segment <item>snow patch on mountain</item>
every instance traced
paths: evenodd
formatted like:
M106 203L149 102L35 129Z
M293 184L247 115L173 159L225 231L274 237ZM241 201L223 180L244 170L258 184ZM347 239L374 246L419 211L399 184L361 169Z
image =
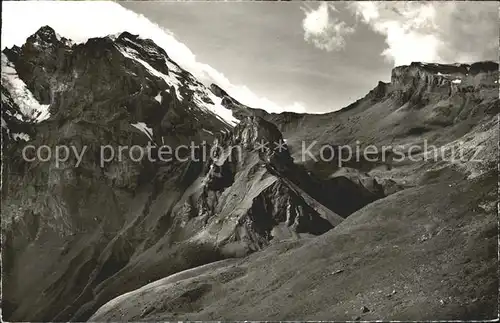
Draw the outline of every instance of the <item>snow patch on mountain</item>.
M14 117L18 120L23 121L25 121L22 115L18 113L12 114L11 111L7 110L6 109L5 113L10 116Z
M226 108L221 104L222 100L222 98L220 98L212 94L209 94L210 99L215 103L211 104L205 103L205 106L212 112L223 119L231 125L234 126L240 122L239 120L234 117L231 110Z
M223 98L219 98L204 86L200 84L198 87L190 86L190 89L194 91L193 97L193 101L197 106L210 112L216 115L219 119L228 124L232 126L237 125L240 121L234 117L232 111L228 109L221 104ZM202 97L208 97L213 103L209 103L202 99Z
M30 140L30 136L28 134L24 133L13 133L12 136L13 139L17 141L17 140L22 139L20 140L28 141Z
M26 85L19 77L13 63L9 61L6 55L2 52L1 59L2 67L1 76L2 85L9 91L14 101L19 107L21 113L30 119L36 122L40 122L49 118L50 116L49 105L43 105L38 102Z
M208 130L204 128L201 130L203 131L210 134L211 135L213 135L213 132Z
M161 104L162 102L162 98L161 93L160 91L157 95L156 97L155 95L155 100Z
M154 68L148 63L139 57L139 53L133 49L126 47L121 46L117 46L121 53L126 57L134 60L138 62L142 65L153 75L160 78L164 79L167 84L174 87L176 91L176 95L180 101L183 99L181 94L179 90L181 83L179 79L172 72L172 75L167 75L159 71Z
M139 130L145 134L149 139L153 141L153 132L152 128L148 127L147 126L144 122L137 122L139 123L131 124L131 125Z
M177 64L172 62L171 60L167 59L166 58L166 63L169 70L171 71L178 72L178 73L182 71L181 70L177 65Z

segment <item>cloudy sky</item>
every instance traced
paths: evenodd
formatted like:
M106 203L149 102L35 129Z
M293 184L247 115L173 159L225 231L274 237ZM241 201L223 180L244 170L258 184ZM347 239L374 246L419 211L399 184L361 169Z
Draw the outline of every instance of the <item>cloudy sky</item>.
M42 25L50 25L61 35L80 42L88 38L113 34L126 30L154 40L178 63L206 83L215 82L244 103L273 112L288 111L317 113L338 110L364 95L380 81L389 81L392 67L418 61L448 63L484 60L498 60L499 18L498 4L494 2L246 2L125 2L119 3L94 1L90 2L20 2L3 2L2 19L2 48L21 44Z

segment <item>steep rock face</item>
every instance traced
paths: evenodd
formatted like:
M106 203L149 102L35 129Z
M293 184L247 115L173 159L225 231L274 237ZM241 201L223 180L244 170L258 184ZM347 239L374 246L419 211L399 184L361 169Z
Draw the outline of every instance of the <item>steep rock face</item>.
M268 114L265 110L259 109L255 107L250 107L241 103L233 97L229 95L226 91L222 89L216 84L210 84L210 90L218 97L222 99L221 104L228 109L232 110L233 114L239 119L251 116L255 116L264 117L268 115Z
M230 256L240 256L263 248L273 241L323 233L340 223L347 214L337 215L336 210L348 201L334 198L320 180L310 177L306 170L295 165L286 146L276 152L275 143L282 141L282 133L272 124L251 114L242 115L224 106L223 100L171 60L165 51L152 42L125 32L117 36L89 39L86 43L76 44L59 36L49 27L43 27L22 46L5 50L2 54L2 107L3 183L2 191L3 269L3 315L10 320L62 321L87 319L97 308L112 298L170 274ZM147 148L153 157L164 144L174 149L192 144L196 158L164 160L140 158L130 152L132 146ZM45 161L35 159L35 149L28 150L26 161L21 152L27 145L51 147L53 153L58 146L70 147L68 159L58 161L53 154ZM213 159L205 155L213 147L220 147ZM269 142L265 149L256 149L258 140ZM183 149L180 157L192 157ZM118 147L126 147L120 155Z
M498 278L496 202L497 172L491 172L470 181L444 181L404 190L373 203L353 214L337 227L325 234L309 240L283 242L241 260L226 260L166 277L108 302L91 317L90 321L156 321L189 319L194 320L244 320L250 318L275 321L300 319L305 320L384 320L488 320L497 317L498 301Z
M342 218L327 208L325 213L315 209L319 203L301 191L296 190L293 182L300 180L300 176L290 177L294 173L300 173L304 181L309 180L308 175L300 170L293 162L286 149L271 147L282 139L281 134L275 126L258 117L251 117L243 120L233 131L233 135L216 143L220 150L203 181L206 185L198 186L198 190L192 190L192 195L186 196L186 200L198 200L197 205L187 204L190 214L200 214L205 220L210 219L205 229L198 233L195 238L205 241L215 241L217 244L242 241L252 250L260 249L268 243L273 237L271 233L274 227L282 223L290 227L293 232L320 234L341 222ZM312 195L318 195L320 186L316 186L316 191ZM266 147L260 146L260 142L268 142Z
M467 190L480 188L486 174L490 174L498 135L492 118L498 113L498 94L492 87L498 76L490 63L473 64L460 84L451 82L436 85L422 65L402 68L390 84L380 82L368 95L339 112L324 115L270 114L244 106L215 85L208 89L169 58L165 51L152 42L125 32L117 36L91 39L80 45L58 36L50 27L43 27L23 45L2 52L2 114L3 176L2 199L3 315L7 320L54 321L84 321L109 300L167 276L228 257L236 257L272 247L247 258L247 265L258 274L244 280L243 296L257 286L271 296L274 286L303 269L293 266L297 258L307 262L307 274L328 258L329 265L350 258L354 269L359 263L357 254L370 255L374 245L382 244L384 255L376 267L376 275L391 274L383 264L390 261L397 236L386 232L403 232L402 244L410 245L416 235L441 232L463 222L451 203L458 200L465 209L486 208L484 222L470 224L478 233L467 238L452 236L462 249L473 250L476 245L490 247L489 242L478 242L483 232L490 238L491 212L487 193L491 183L481 196L466 195ZM476 145L487 144L481 155L486 162L480 164L433 162L405 165L389 162L354 161L345 167L315 162L296 165L301 140L314 140L337 147L361 139L365 143L412 143L426 138L439 145L457 146L470 155ZM205 319L224 317L235 305L230 303L194 314L197 303L213 286L205 281L204 269L219 268L212 278L225 282L245 276L245 270L224 267L235 260L228 260L180 274L176 279L202 272L201 280L182 282L159 309L149 306L137 314L122 312L121 320L179 315L172 307ZM151 142L153 155L165 144L174 148L193 143L195 158L148 161L125 153L100 163L111 152L99 150L103 146L146 146ZM79 152L88 147L80 160L72 153L66 161L57 163L53 156L44 162L23 160L21 153L26 144L51 146L67 145ZM313 248L286 256L286 269L262 279L262 273L269 272L268 261L283 259L271 251L289 243L301 245L304 239L330 231L328 239L311 241ZM481 307L491 303L491 268L479 256L472 264L484 270L485 291L490 294ZM344 285L322 284L326 290L359 290L359 294L373 294L371 289L353 289L350 281ZM444 209L451 213L451 221L426 229ZM452 192L458 180L460 190L444 205L435 194ZM421 198L431 206L412 213ZM95 315L94 319L118 318L113 308L108 316ZM398 215L412 220L400 230ZM408 268L396 267L396 272L403 273L416 262L408 262ZM228 299L215 291L211 300ZM482 180L471 186L465 176ZM328 317L317 312L308 312L312 318ZM378 202L371 202L399 190L404 190ZM248 313L269 307L243 308ZM431 266L439 256L424 258ZM302 280L297 288L312 287ZM180 157L191 157L185 148ZM317 284L325 282L318 272ZM353 295L349 304L359 305ZM452 245L443 254L455 252ZM469 145L458 145L461 138ZM466 219L477 219L469 212ZM193 308L184 304L192 299ZM206 156L213 147L215 155Z
M327 178L340 168L345 167L360 169L384 184L385 191L392 192L416 185L426 177L427 172L453 174L458 178L464 176L476 176L490 168L485 166L481 172L471 171L480 165L494 162L493 154L489 153L484 163L475 163L470 160L473 153L472 144L460 144L471 141L492 147L498 138L495 122L500 111L500 101L498 97L498 64L494 62L479 62L472 64L436 64L414 63L392 69L391 83L380 83L368 94L347 107L338 111L321 115L304 115L289 113L265 115L265 119L275 123L283 133L294 159L321 178ZM452 146L469 157L465 160L451 162L444 157L439 160L425 161L423 157L425 147L434 147L438 150L449 150ZM330 160L319 158L321 149L326 146L335 147L335 156ZM364 151L370 145L376 146L375 152L366 158ZM303 152L310 146L313 158ZM410 146L413 150L413 161L408 158ZM406 158L394 158L405 154Z
M483 62L470 65L462 64L449 65L439 64L427 64L415 62L408 66L403 66L393 69L391 77L391 84L393 88L393 96L397 97L401 104L408 102L413 105L425 106L431 102L439 100L444 96L452 96L458 93L471 92L476 92L479 96L483 95L483 91L493 90L497 88L495 81L498 74L498 65L493 62Z
M360 209L325 235L308 241L284 241L240 261L223 261L170 276L112 300L97 311L90 320L162 320L185 319L213 320L224 319L244 320L250 317L265 320L310 319L370 320L459 319L490 319L496 315L498 305L497 248L498 232L495 217L495 190L498 174L495 163L498 140L498 64L490 62L481 62L470 65L440 65L417 63L395 69L390 84L380 82L369 94L341 111L324 115L266 114L263 118L276 124L287 140L287 147L296 161L302 161L300 148L303 140L307 147L313 140L335 147L349 146L373 144L379 147L390 144L403 146L420 145L425 141L439 148L453 148L468 158L464 160L447 159L449 151L438 159L393 161L393 150L378 154L378 161L347 159L342 166L337 163L338 157L331 162L310 160L303 165L329 184L328 189L341 199L352 200L351 191L360 200L380 200ZM338 215L356 209L353 205L334 209ZM288 186L296 188L300 179L289 176L287 180ZM220 173L233 174L230 167L221 167ZM275 235L281 232L279 226L272 230ZM265 156L266 160L276 159L280 156ZM306 169L295 166L293 173L302 173L297 169ZM344 183L339 189L334 190L337 183ZM321 145L312 148L317 154ZM259 137L246 136L254 141Z

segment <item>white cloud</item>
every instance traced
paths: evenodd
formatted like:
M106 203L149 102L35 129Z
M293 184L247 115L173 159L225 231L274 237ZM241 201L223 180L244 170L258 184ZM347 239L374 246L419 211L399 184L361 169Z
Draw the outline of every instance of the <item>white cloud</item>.
M304 31L304 40L312 44L318 48L328 51L341 51L345 46L345 37L354 32L354 28L349 26L345 22L340 21L336 18L331 16L330 13L337 11L333 5L324 2L319 5L318 9L302 8L305 13L305 17L302 22L302 24Z
M286 106L280 106L268 99L259 96L244 86L232 84L225 76L208 65L197 61L195 54L169 31L155 24L142 15L126 9L114 2L104 1L12 1L3 3L1 39L3 48L23 44L27 37L31 35L44 25L48 25L55 29L60 35L78 42L83 42L92 37L101 37L126 31L139 35L144 38L149 38L165 49L168 55L181 66L190 72L205 84L216 83L239 101L251 107L263 109L272 112L290 111L299 112L305 112L306 108L300 103L296 103Z
M439 59L437 50L440 45L440 41L432 32L427 34L435 28L435 20L436 13L431 3L414 5L408 2L391 4L387 3L365 2L354 2L352 5L359 16L377 32L386 36L387 47L382 53L388 60L393 61L395 66L408 64L414 61L422 61L431 62Z
M385 36L387 47L381 54L396 65L406 65L414 61L450 63L459 62L468 62L489 59L497 59L498 55L493 52L498 49L498 5L494 3L476 2L472 3L466 2L370 2L360 1L351 3L350 7L361 20L368 25L376 32Z

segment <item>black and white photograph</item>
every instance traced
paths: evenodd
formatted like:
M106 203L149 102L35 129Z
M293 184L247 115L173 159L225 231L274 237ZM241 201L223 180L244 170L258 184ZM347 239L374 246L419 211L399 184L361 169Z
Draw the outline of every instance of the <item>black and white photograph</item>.
M499 128L500 114L499 69L500 9L496 1L1 1L1 322L333 322L366 321L499 322Z

